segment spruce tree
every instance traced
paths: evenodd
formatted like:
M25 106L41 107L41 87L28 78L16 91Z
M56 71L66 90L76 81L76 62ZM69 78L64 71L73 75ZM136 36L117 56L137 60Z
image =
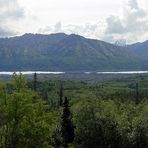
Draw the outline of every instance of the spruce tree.
M136 90L135 99L137 105L139 102L139 86L137 82L136 84Z
M63 86L61 82L60 86L59 99L59 105L62 106L63 100Z
M37 91L37 73L35 71L34 76L33 87L34 91Z
M68 144L72 143L74 139L74 126L73 126L71 113L69 107L69 102L66 96L63 103L63 109L62 122L61 127L62 125L61 129L62 128L61 130L62 134L62 139L63 147L66 148L68 147Z

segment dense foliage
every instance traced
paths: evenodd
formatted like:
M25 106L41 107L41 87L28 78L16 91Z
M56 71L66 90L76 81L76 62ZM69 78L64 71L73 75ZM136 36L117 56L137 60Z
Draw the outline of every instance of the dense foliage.
M35 75L35 81L26 81L22 75L17 76L15 73L11 82L0 83L0 148L51 148L53 147L58 148L62 147L81 148L147 148L148 146L148 77L138 77L134 78L118 79L102 82L94 82L72 81L53 80L39 81Z

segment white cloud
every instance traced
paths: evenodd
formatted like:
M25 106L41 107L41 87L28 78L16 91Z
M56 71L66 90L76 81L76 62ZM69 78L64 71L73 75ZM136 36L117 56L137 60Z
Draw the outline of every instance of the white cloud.
M59 22L55 24L54 28L54 32L61 32L62 28L62 24L63 23Z
M63 32L68 34L72 34L72 33L81 35L87 37L91 38L102 39L100 38L103 33L103 32L105 25L103 21L99 21L101 22L93 23L87 23L82 25L78 24L80 25L67 24L69 25L64 25L60 22L58 22L54 25L51 25L44 28L40 28L38 31L38 33L48 34L52 33L56 33Z
M16 31L15 33L13 30L11 30L5 26L3 29L0 25L0 37L5 37L12 36L16 35Z
M134 9L138 9L139 8L137 0L129 0L128 3L132 10L134 7Z
M106 19L107 27L105 31L104 38L104 39L110 37L108 38L112 38L112 40L121 39L125 39L129 41L127 42L134 42L148 39L143 37L148 37L148 16L145 10L139 5L138 0L129 0L127 4L123 7L123 12L121 16L111 16Z
M99 39L111 42L122 39L126 40L129 42L145 41L148 37L148 15L146 10L148 9L148 4L147 0L125 0L117 0L112 1L104 0L59 0L0 0L0 37L11 36L18 34L29 33L42 33L47 34L52 33L63 32L69 34L73 33L81 35L87 37L92 38Z
M127 42L132 42L143 41L147 39L148 37L148 14L147 14L145 9L142 8L138 1L139 0L128 0L127 2L123 4L121 12L117 13L119 15L111 15L108 17L98 21L99 22L89 23L85 23L77 25L75 24L71 25L71 24L66 25L63 23L59 22L54 25L50 25L44 28L39 30L40 33L51 33L64 32L69 34L72 33L78 34L87 37L93 38L100 39L111 42L116 42L116 40L127 40Z
M20 19L23 18L25 13L24 14L24 9L20 7L17 1L18 0L0 0L0 37L12 36L17 34L17 31L15 31L15 28L13 24L14 23Z

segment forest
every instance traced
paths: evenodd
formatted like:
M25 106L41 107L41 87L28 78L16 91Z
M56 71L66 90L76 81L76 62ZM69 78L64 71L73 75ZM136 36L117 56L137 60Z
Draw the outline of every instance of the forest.
M22 74L18 75L14 73L12 81L4 81L0 82L0 148L148 148L148 76L138 76L126 78L119 78L101 81L96 81L66 80L56 79L52 78L47 80L40 80L35 73L32 80L26 79Z

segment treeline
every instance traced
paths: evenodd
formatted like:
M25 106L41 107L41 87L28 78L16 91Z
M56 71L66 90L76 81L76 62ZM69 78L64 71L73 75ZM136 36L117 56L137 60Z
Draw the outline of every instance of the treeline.
M27 82L22 75L15 75L15 73L11 82L0 84L0 148L66 148L137 148L148 148L148 101L146 97L139 101L129 98L127 101L121 101L118 95L113 96L105 95L105 87L100 88L93 84L88 84L84 82L73 82L75 81L63 82L58 80L44 81L38 81L36 75L34 75L34 80ZM110 94L113 94L111 90ZM139 92L139 90L134 89Z

